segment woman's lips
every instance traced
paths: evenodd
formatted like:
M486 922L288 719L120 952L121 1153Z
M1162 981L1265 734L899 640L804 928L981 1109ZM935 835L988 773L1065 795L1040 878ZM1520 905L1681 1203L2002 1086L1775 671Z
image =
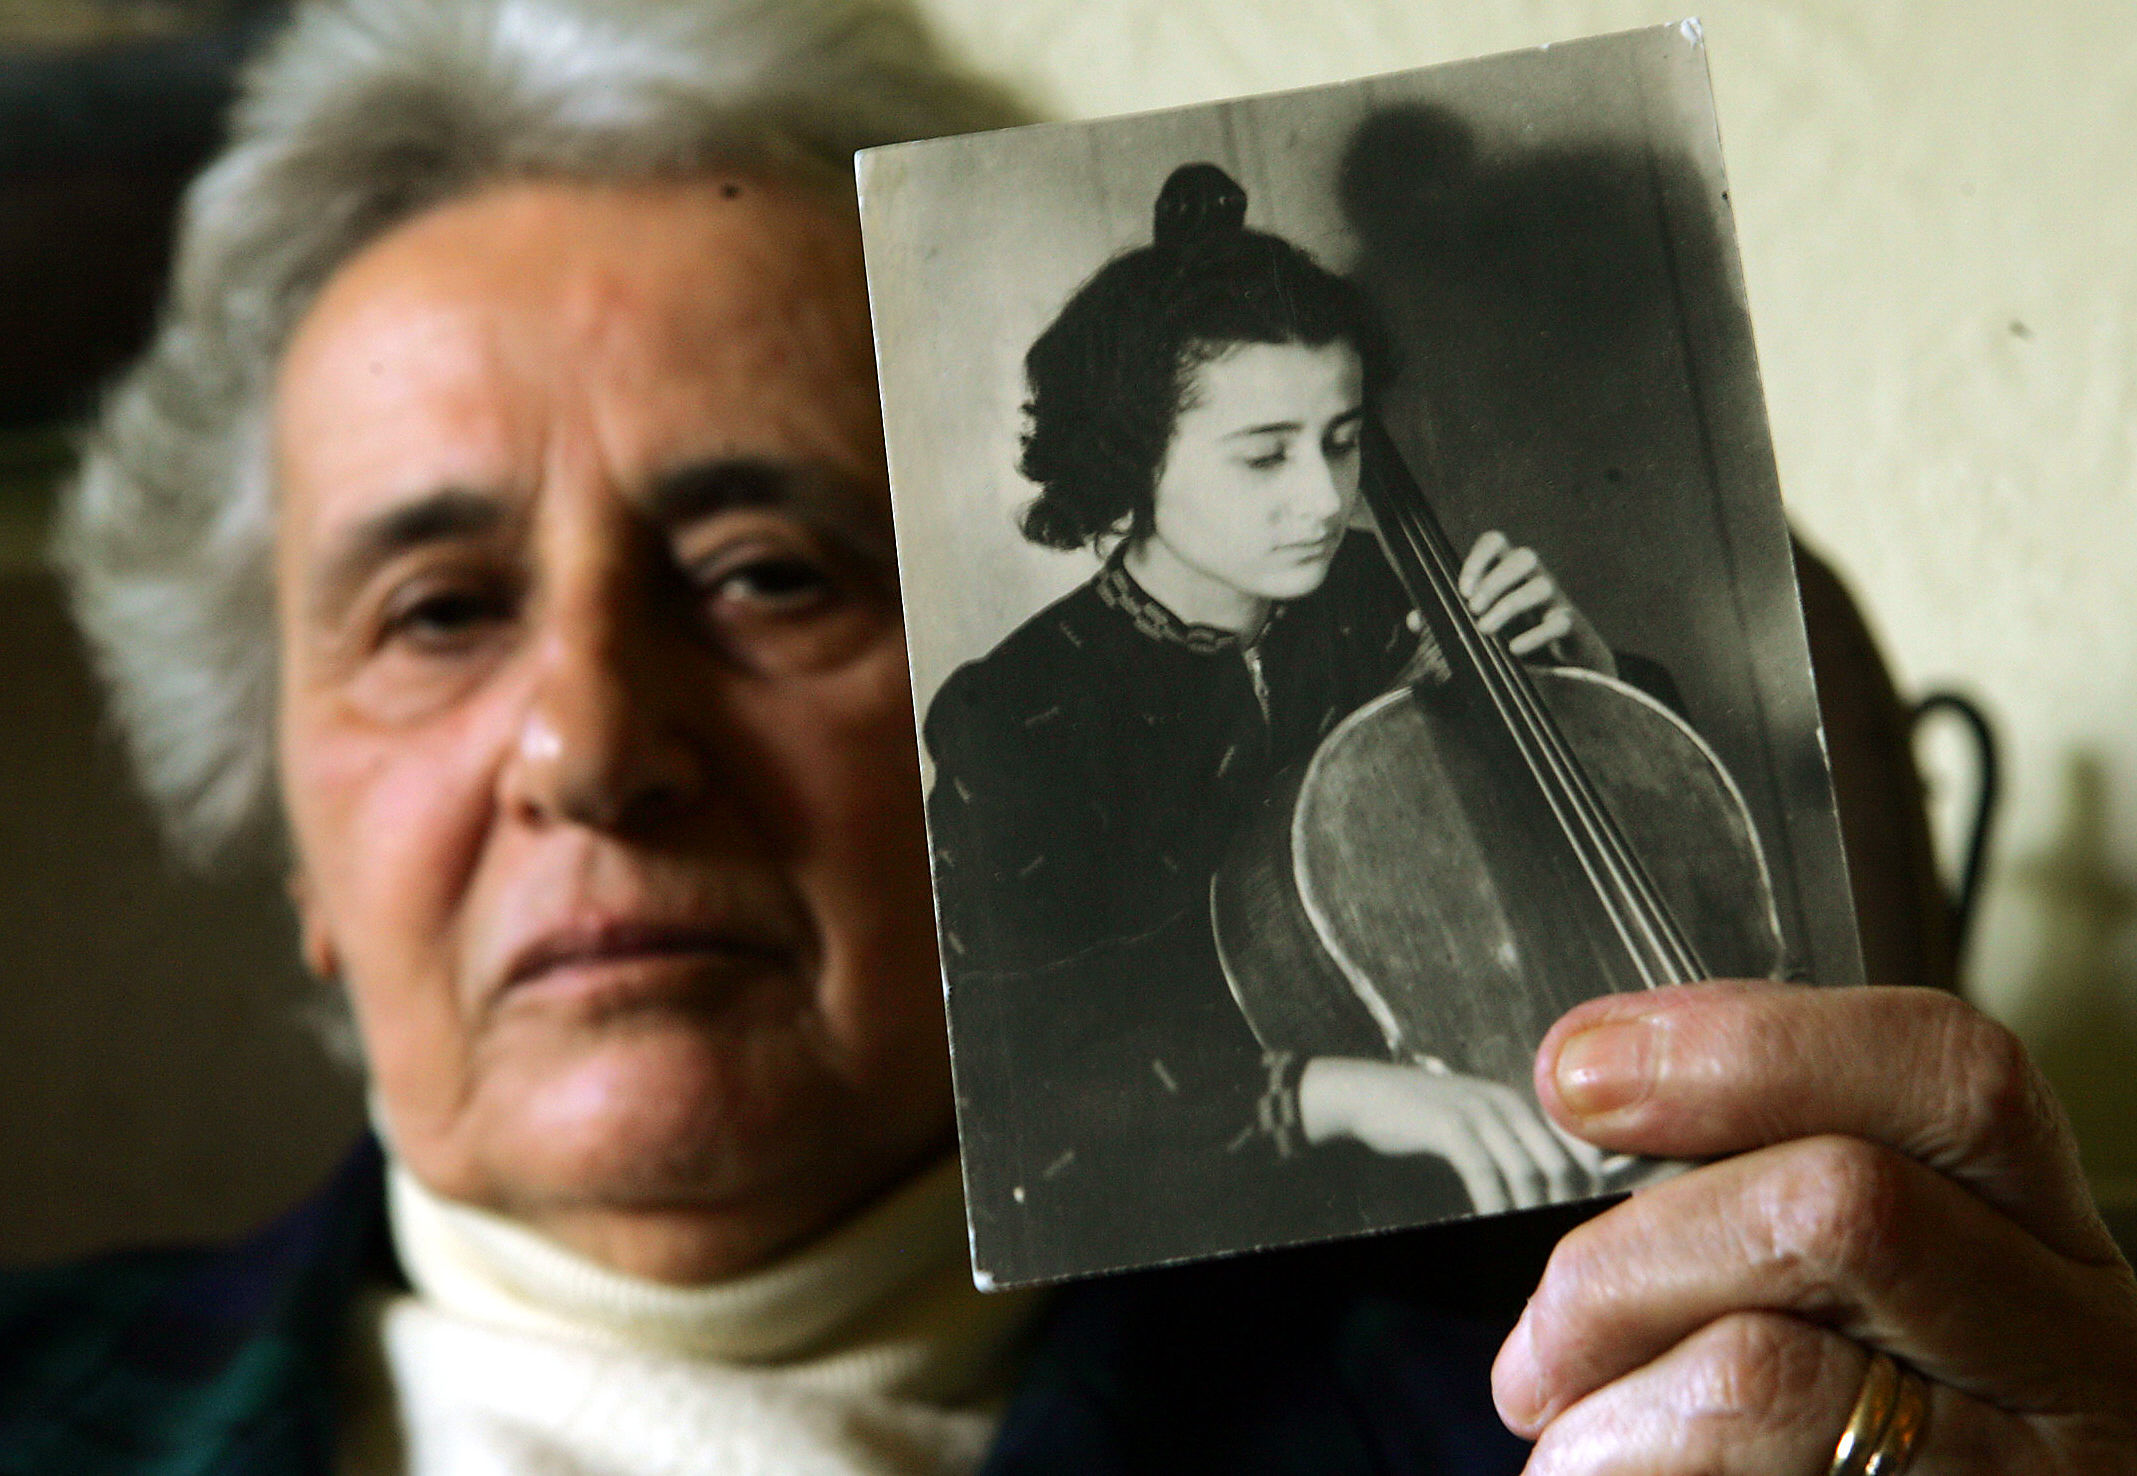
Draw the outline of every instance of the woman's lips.
M1318 538L1288 542L1277 545L1275 551L1280 556L1295 560L1306 560L1322 558L1332 555L1342 539L1338 533Z
M633 921L611 921L562 929L544 935L517 952L506 969L497 997L534 989L545 993L574 988L593 990L658 987L700 979L708 969L721 974L763 971L792 961L793 950L769 938L709 927Z

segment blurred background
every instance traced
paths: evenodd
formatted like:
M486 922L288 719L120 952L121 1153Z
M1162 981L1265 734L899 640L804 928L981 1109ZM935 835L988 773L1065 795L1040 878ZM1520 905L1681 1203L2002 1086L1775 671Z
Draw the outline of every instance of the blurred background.
M1957 689L1988 713L2002 742L2004 799L1964 973L1969 994L2028 1038L2071 1107L2097 1191L2126 1224L2137 1209L2137 192L2137 9L2120 0L1865 6L1850 0L1714 0L1701 8L1784 493L1795 526L1852 584L1907 696ZM41 555L45 509L97 387L146 338L180 184L214 144L233 65L277 12L275 0L0 0L0 1051L0 1261L34 1260L128 1240L233 1234L301 1192L357 1127L362 1103L307 1030L278 877L187 878L163 857L123 769ZM1316 83L1683 18L1690 0L1344 0L1309 9L1281 0L923 0L953 52L1019 86L1048 115L1088 117ZM1940 838L1956 851L1974 778L1969 752L1946 724L1921 739Z

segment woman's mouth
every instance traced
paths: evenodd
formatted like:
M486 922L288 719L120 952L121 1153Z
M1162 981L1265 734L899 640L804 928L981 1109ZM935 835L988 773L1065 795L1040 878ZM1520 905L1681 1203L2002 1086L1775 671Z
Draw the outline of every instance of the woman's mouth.
M1278 556L1298 561L1308 561L1325 558L1332 555L1341 539L1341 529L1317 537L1280 543L1274 551Z
M611 920L562 928L544 934L514 954L492 999L574 997L595 1008L614 1008L665 1001L771 971L784 970L793 964L793 950L766 937L719 928L645 921Z

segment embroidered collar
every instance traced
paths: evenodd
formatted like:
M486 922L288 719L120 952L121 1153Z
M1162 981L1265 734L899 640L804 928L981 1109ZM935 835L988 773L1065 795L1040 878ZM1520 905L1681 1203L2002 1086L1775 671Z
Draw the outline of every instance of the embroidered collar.
M1095 582L1095 590L1102 602L1128 616L1140 634L1150 639L1179 645L1202 655L1256 645L1286 609L1283 604L1272 604L1261 628L1252 641L1244 640L1239 633L1208 625L1185 622L1142 588L1126 570L1124 564L1126 544L1114 550Z

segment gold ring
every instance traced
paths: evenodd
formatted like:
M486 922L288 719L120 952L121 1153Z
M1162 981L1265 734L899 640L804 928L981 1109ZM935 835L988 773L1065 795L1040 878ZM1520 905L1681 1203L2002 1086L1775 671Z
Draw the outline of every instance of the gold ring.
M1899 1385L1894 1411L1865 1468L1864 1476L1903 1476L1924 1438L1929 1407L1929 1388L1926 1380L1913 1370L1901 1366Z
M1929 1391L1926 1380L1910 1369L1906 1369L1881 1350L1874 1352L1850 1416L1837 1444L1827 1476L1903 1476L1923 1438L1927 1422Z

